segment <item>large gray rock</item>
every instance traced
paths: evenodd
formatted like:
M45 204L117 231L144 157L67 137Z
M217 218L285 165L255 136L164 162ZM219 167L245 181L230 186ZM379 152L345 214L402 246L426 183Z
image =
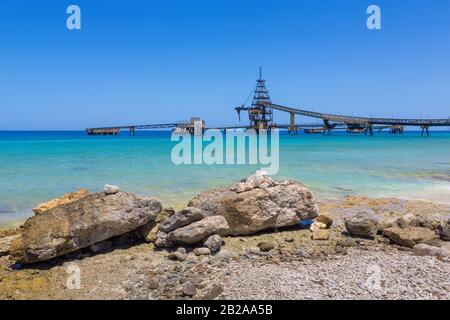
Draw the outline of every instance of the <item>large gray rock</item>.
M367 238L374 239L377 233L379 223L377 219L374 215L367 213L360 213L352 217L345 218L345 226L347 230L350 234L354 236Z
M12 247L13 255L19 263L29 263L42 261L66 254L116 236L130 232L150 222L161 212L162 208L160 201L154 198L139 196L122 192L108 196L103 192L88 195L76 201L56 207L29 218L24 224L22 236L13 243Z
M223 216L210 216L184 227L175 230L167 234L167 241L188 244L193 244L197 243L201 241L207 237L214 234L224 234L228 233L229 227L228 223Z
M307 219L315 219L318 215L318 208L313 195L303 184L288 181L278 182L266 177L260 171L257 174L240 183L234 187L229 189L220 189L201 193L189 202L188 206L198 208L204 211L210 216L223 216L226 220L229 226L227 231L227 235L238 235L251 234L265 229L285 227L295 225L301 221Z
M182 210L170 216L170 217L159 224L159 230L163 232L168 233L174 230L188 225L194 222L200 221L208 215L204 211L197 208L186 208Z
M390 239L393 242L401 246L412 248L417 244L423 243L432 245L438 242L439 238L434 231L424 228L418 227L414 227L400 228L393 227L384 230L384 235Z

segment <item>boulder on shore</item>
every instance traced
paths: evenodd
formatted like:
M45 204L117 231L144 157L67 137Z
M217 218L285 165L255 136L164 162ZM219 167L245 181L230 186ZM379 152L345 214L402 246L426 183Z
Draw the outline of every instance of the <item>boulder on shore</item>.
M227 189L221 189L209 191L201 193L189 202L188 206L199 209L207 213L208 216L223 216L226 220L229 226L226 235L243 235L252 234L265 229L285 227L295 225L304 220L316 218L319 214L317 204L311 191L306 188L303 184L297 182L285 181L279 182L265 176L263 172L258 172L234 187Z
M91 245L132 231L152 221L162 210L161 202L155 198L139 196L122 192L108 196L102 192L87 195L76 201L64 204L43 212L28 219L23 226L22 236L13 242L11 251L14 258L21 263L30 263L48 260L87 247Z
M350 234L354 236L367 238L371 239L375 239L375 237L378 231L378 227L379 223L376 217L371 214L365 213L360 213L355 216L346 218L345 221L345 226L347 230Z
M412 248L417 244L422 243L429 244L431 245L436 243L439 239L435 232L425 228L417 227L412 227L402 228L392 227L384 230L384 235L390 239L393 242L401 246Z

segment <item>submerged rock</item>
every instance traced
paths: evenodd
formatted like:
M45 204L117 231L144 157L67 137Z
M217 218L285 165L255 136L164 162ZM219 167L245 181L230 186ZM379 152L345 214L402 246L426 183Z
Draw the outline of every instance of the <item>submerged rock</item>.
M390 239L393 242L401 246L412 248L417 244L421 243L432 244L436 243L439 238L436 233L428 229L419 227L414 227L400 228L393 227L384 230L384 235Z
M59 198L51 200L47 202L41 204L32 210L36 214L41 214L46 211L62 205L70 203L78 200L83 198L89 194L89 191L85 189L81 189L77 191L76 192L68 193Z
M346 218L345 221L345 226L347 230L350 234L354 236L363 237L367 238L374 239L378 231L378 226L379 224L377 218L371 214L365 213L360 213L355 216Z
M139 196L122 192L112 195L101 193L90 194L76 201L53 208L30 218L24 223L22 236L13 243L12 248L13 255L19 263L29 263L48 260L81 249L110 238L130 232L152 221L161 212L162 208L160 201L154 198Z
M318 216L318 208L313 195L305 186L299 183L287 181L279 182L274 181L270 178L266 177L260 171L255 175L250 177L233 188L213 190L201 193L189 202L188 206L197 208L202 210L210 216L223 216L226 220L229 226L226 235L243 235L255 233L259 231L271 228L278 228L290 226L298 224L301 220L313 219Z

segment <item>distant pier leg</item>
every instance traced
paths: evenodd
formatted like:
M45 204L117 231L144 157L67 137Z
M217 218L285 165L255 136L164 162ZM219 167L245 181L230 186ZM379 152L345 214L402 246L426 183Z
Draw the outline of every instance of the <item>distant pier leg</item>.
M295 113L292 113L291 111L290 116L290 122L289 131L288 129L290 135L291 134L298 134L297 129L295 125Z
M429 127L427 126L422 126L421 129L422 127L422 131L421 136L423 137L424 135L425 133L428 138L430 136L429 131Z

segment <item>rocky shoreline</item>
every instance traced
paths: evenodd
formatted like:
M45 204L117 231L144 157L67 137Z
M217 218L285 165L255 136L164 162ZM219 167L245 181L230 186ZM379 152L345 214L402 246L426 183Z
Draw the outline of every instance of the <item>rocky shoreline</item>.
M233 187L205 192L194 198L186 208L177 212L163 207L159 200L125 193L113 186L106 186L103 193L91 194L83 190L36 207L35 214L20 229L0 232L0 299L326 299L450 299L450 249L449 234L450 206L428 202L393 199L373 199L357 196L350 196L342 199L317 201L309 190L300 183L289 181L275 181L258 173Z

